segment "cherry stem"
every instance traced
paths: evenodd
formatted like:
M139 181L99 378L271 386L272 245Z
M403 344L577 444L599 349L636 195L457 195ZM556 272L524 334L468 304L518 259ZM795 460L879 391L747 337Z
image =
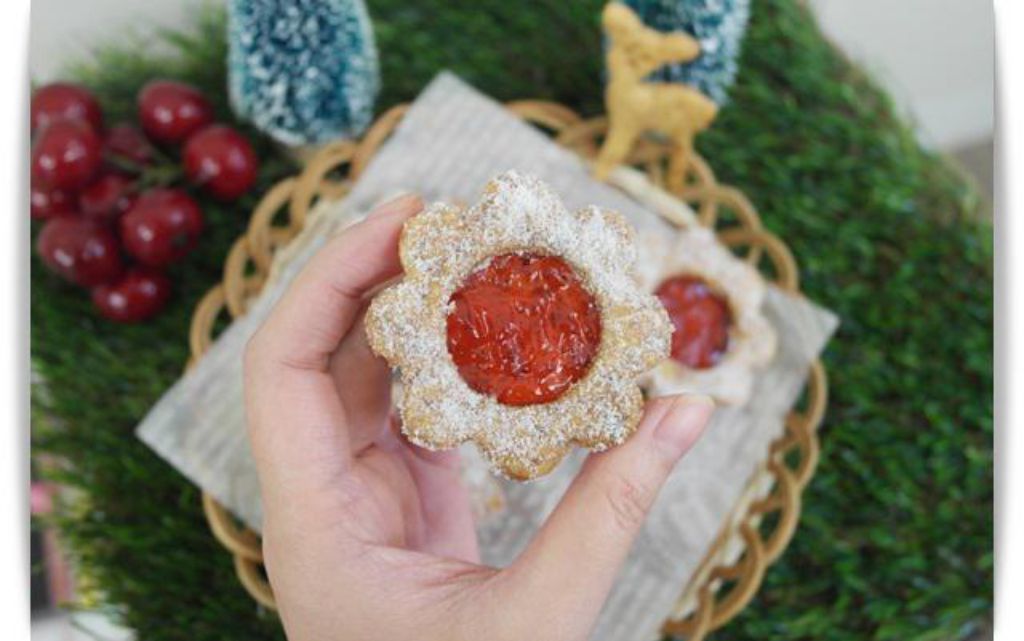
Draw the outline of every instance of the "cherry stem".
M104 160L109 164L120 170L136 175L140 175L145 171L145 166L122 156L110 154L109 155L105 155Z
M168 164L176 162L172 156L156 145L151 145L150 150L152 154L155 164Z
M167 163L165 164L156 164L145 167L139 178L138 182L141 188L145 189L153 187L166 187L183 180L183 172L180 166L176 164Z

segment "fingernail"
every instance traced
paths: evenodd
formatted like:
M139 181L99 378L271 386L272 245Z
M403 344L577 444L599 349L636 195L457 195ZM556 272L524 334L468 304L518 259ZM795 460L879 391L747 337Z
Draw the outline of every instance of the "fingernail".
M409 193L398 196L382 203L373 208L368 217L374 217L391 215L400 212L406 212L412 209L418 209L422 208L422 202L418 195Z
M676 396L656 427L653 435L656 442L666 453L675 458L681 457L695 442L702 432L704 427L710 418L716 406L714 400L707 395L694 394Z

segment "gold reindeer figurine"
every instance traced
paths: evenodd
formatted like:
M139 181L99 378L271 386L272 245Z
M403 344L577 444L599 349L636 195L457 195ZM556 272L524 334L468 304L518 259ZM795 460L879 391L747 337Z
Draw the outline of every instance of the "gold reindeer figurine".
M609 78L605 94L609 123L609 129L594 168L594 175L603 181L615 166L625 159L642 133L652 130L664 134L677 146L671 160L676 170L684 170L692 152L694 136L708 127L717 114L717 105L697 89L677 83L647 82L644 78L663 65L691 61L700 54L700 44L684 32L665 33L646 27L632 10L620 2L611 2L604 9L602 19L604 30L610 41L606 59Z

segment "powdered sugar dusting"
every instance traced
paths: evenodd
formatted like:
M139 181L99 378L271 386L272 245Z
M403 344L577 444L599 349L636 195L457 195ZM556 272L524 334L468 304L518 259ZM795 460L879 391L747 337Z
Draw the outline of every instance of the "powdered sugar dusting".
M672 276L685 275L698 276L726 298L733 316L728 348L722 360L713 367L705 369L690 369L668 358L644 377L644 386L655 396L685 392L693 392L711 395L724 404L741 405L747 402L752 389L755 370L767 364L776 353L777 341L775 330L763 314L762 306L766 289L764 278L755 268L735 256L717 240L713 232L704 228L681 230L675 237L645 235L642 239L647 250L638 270L645 290L654 291L662 281Z
M589 206L571 214L548 187L531 176L509 171L490 181L477 205L465 210L437 202L406 223L399 249L407 278L376 296L367 315L367 332L372 348L400 369L405 391L399 402L404 432L411 441L431 449L449 448L468 440L474 441L495 470L516 479L534 478L550 471L574 444L600 450L623 441L634 431L642 410L642 397L635 379L668 355L672 327L658 300L640 289L632 271L637 255L633 230L620 215ZM515 407L500 404L491 397L473 391L461 378L447 351L445 322L450 297L467 276L494 256L518 251L558 255L572 266L601 309L603 340L587 374L562 396L551 403Z

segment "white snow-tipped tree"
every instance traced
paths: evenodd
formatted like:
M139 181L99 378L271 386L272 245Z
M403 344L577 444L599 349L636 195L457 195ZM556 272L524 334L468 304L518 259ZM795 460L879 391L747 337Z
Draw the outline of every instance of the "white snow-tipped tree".
M276 140L287 145L315 144L334 139L358 136L370 123L380 83L378 56L369 15L362 0L229 0L229 91L232 105L237 113Z

